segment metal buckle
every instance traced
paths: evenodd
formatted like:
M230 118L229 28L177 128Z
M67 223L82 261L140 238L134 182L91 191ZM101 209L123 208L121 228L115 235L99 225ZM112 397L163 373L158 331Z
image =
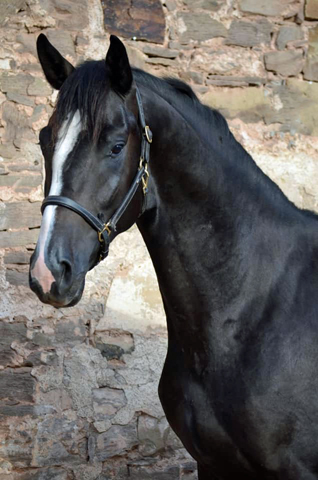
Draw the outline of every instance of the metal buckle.
M142 177L142 186L144 195L146 195L148 191L148 186L149 176L148 165L147 163L144 167L144 175Z
M147 124L144 129L144 131L146 138L149 144L150 143L151 145L153 137L153 136L149 126Z
M100 243L103 243L103 240L102 235L106 230L109 235L111 234L111 230L109 226L109 222L104 225L102 230L100 231L98 231L98 238Z

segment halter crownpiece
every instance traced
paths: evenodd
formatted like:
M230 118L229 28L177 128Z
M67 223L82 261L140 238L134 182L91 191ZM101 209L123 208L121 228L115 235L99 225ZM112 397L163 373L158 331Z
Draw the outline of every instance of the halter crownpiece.
M153 136L149 126L146 124L141 97L138 87L136 85L136 96L138 108L139 120L142 132L140 162L137 173L132 183L121 204L112 216L108 222L104 223L101 221L103 214L94 215L75 201L65 196L48 196L43 200L41 208L42 215L47 205L55 205L67 208L81 216L91 227L97 231L100 245L100 253L99 262L107 257L109 249L111 231L116 231L117 224L129 205L138 189L141 182L142 184L143 194L146 196L148 189L149 172L148 167L150 156L150 145L152 142Z

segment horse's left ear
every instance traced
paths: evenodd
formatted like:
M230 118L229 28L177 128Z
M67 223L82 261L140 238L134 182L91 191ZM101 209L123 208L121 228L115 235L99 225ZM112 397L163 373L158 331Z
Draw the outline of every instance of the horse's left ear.
M110 38L110 46L107 53L106 58L106 64L109 70L111 84L113 89L122 95L126 95L129 91L132 85L133 78L132 73L127 54L124 44L120 41L118 37L111 35Z

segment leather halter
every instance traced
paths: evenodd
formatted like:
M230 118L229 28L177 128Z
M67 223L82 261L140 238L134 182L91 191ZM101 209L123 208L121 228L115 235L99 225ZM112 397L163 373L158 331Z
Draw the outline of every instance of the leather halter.
M136 95L139 117L142 133L140 161L137 173L132 183L121 204L111 217L108 222L104 223L101 220L104 215L100 213L95 216L75 201L65 196L47 196L42 203L41 209L42 215L47 205L55 205L64 207L69 209L81 216L91 227L97 231L100 244L100 253L99 262L107 257L109 249L111 231L116 231L117 224L132 200L139 187L140 183L142 183L144 197L147 193L147 188L149 176L148 168L150 151L150 146L153 137L150 128L146 124L142 102L138 87L136 87Z

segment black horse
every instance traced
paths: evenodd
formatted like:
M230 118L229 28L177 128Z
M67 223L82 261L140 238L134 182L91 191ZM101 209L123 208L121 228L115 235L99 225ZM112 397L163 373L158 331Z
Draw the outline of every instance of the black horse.
M232 135L223 116L200 103L190 87L178 80L157 78L139 70L131 69L124 46L117 37L112 37L105 61L88 61L75 69L48 41L43 34L38 40L38 53L46 78L53 87L60 90L56 108L48 124L39 135L45 162L46 175L42 225L38 243L31 260L30 285L41 300L57 307L74 305L81 298L86 272L107 255L109 241L136 222L146 244L155 268L167 318L168 332L168 351L159 387L159 395L169 423L197 462L200 480L254 479L318 480L318 221L313 213L297 209L270 179L266 177Z

